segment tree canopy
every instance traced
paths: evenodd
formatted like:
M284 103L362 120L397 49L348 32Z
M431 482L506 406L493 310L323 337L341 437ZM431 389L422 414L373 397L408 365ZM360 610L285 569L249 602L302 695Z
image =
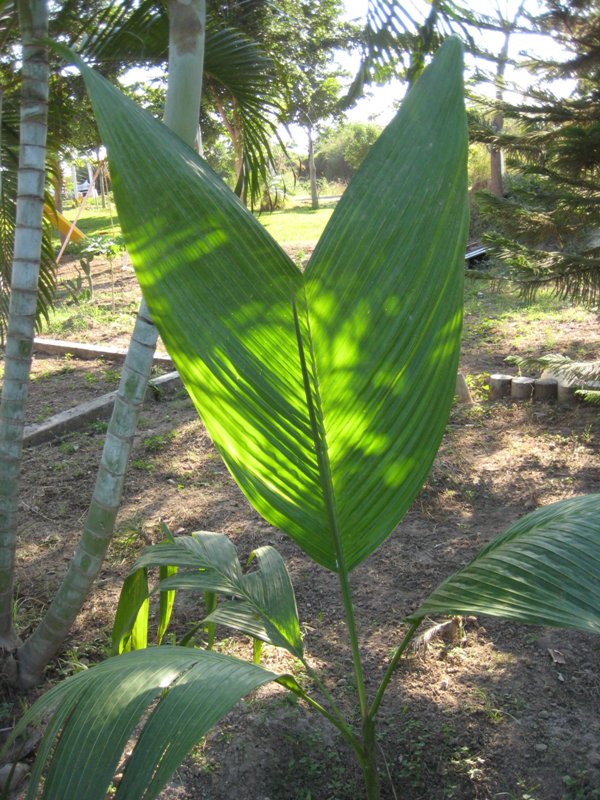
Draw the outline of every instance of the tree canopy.
M600 19L598 1L586 3L575 0L548 0L546 11L534 20L537 30L550 36L568 56L563 61L537 60L530 65L542 79L520 104L501 103L501 110L513 123L513 131L496 137L496 144L505 150L512 175L506 196L498 198L487 195L482 198L483 207L497 231L489 236L497 256L529 295L544 286L552 286L560 292L586 302L595 302L600 287L600 212L597 200L600 170ZM573 92L566 98L555 89L555 81L562 78L573 80Z

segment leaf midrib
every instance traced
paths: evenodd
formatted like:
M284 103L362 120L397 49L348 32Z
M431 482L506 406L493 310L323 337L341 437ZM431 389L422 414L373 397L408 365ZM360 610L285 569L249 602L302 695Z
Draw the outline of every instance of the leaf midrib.
M290 282L290 292L295 331L312 436L316 456L321 489L336 557L335 571L344 574L348 572L344 555L335 496L323 411L320 393L320 387L311 328L309 310L306 295L306 284L303 279L301 286L301 298L303 302L306 325L306 335L313 377L312 382L308 369L304 344L293 286Z

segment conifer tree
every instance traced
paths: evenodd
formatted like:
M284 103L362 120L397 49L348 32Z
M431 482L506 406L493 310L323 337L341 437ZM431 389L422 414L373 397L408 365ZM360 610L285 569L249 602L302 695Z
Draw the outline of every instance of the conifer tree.
M501 104L506 118L514 120L512 132L497 137L494 144L504 149L512 176L504 196L499 198L487 193L479 195L482 209L496 231L488 236L494 252L526 294L532 296L540 287L551 286L561 294L586 303L596 302L600 290L600 138L600 0L547 0L547 11L532 21L538 31L551 36L558 46L555 50L568 53L563 61L536 61L531 64L541 81L520 105ZM554 88L556 79L573 79L574 87L570 97L562 98Z

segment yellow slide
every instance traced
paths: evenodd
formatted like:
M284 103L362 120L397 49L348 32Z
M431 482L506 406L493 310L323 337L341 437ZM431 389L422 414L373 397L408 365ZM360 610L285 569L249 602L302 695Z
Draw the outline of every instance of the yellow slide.
M61 213L53 211L48 205L44 205L44 214L51 223L62 235L66 236L71 228L71 222L65 217ZM85 238L85 234L80 229L75 226L71 233L70 240L76 242Z

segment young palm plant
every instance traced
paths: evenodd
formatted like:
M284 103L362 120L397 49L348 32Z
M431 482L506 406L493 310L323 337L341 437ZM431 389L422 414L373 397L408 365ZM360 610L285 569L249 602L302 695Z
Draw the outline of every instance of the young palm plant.
M242 572L232 545L221 535L208 532L167 542L145 553L138 567L162 566L161 630L167 625L173 589L187 587L228 596L210 615L207 622L229 625L286 650L304 662L321 696L317 699L291 678L213 651L166 645L124 653L55 687L23 718L22 726L53 711L32 777L29 796L34 797L44 773L43 797L104 799L123 750L139 723L145 723L116 792L116 798L155 798L190 747L247 692L276 680L326 717L352 747L364 773L366 798L379 798L374 719L399 660L423 618L430 613L482 613L600 632L600 497L578 498L534 512L489 545L473 562L443 584L415 611L374 696L367 693L351 588L351 572L389 536L419 490L438 448L453 396L461 332L462 284L466 230L466 136L460 43L451 39L412 88L398 115L372 149L336 209L305 271L301 272L192 150L82 64L109 154L121 224L152 316L220 453L248 500L269 522L289 534L311 559L338 576L354 669L357 713L348 720L306 662L292 589L281 559L270 546L256 551L254 571ZM141 571L127 583L133 594L120 605L116 649L127 650L144 637L135 615L148 596Z

